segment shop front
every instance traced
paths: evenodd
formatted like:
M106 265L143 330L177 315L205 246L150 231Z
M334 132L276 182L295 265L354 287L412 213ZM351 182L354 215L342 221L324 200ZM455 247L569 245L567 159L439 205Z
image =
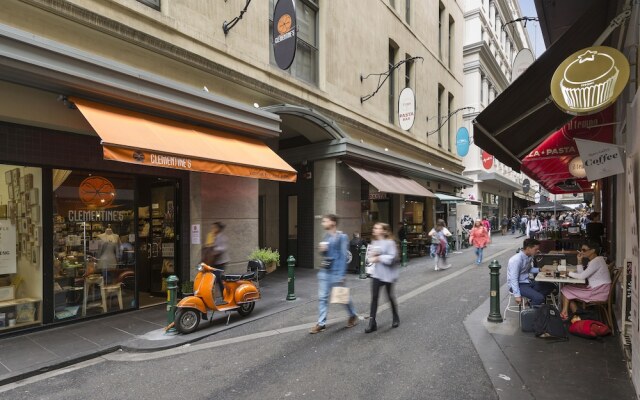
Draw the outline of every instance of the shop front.
M24 329L79 320L165 302L166 293L165 277L176 274L182 283L191 281L211 222L238 220L226 233L238 245L230 250L230 268L245 268L249 250L257 246L258 180L294 182L298 172L277 156L263 141L279 135L279 118L273 114L235 103L124 65L108 62L5 26L0 26L3 75L0 81L0 293L0 335Z

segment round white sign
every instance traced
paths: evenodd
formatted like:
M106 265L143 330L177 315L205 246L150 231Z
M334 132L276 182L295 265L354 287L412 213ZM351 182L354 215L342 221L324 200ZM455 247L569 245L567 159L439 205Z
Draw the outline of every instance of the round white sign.
M415 95L412 89L406 86L401 92L399 97L398 106L398 118L401 129L407 131L413 126L415 118Z
M537 205L540 201L541 197L540 193L535 193L534 197L534 201Z
M568 166L570 174L575 177L578 178L583 178L587 176L585 168L582 160L581 157L574 157L570 162Z
M511 82L515 81L535 60L534 56L530 49L526 48L519 51L514 59L512 67L512 75Z

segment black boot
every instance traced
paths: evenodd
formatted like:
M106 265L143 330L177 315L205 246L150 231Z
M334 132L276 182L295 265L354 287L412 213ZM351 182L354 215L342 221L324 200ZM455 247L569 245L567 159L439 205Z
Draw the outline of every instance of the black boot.
M399 325L399 318L398 314L394 314L393 317L392 328L397 328Z
M365 328L365 333L369 333L373 332L377 330L377 326L375 318L370 318L369 320L369 324L367 328Z

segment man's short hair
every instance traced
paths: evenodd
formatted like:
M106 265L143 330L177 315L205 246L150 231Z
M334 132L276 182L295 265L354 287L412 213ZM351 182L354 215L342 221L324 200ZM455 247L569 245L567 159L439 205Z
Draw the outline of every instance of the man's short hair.
M334 214L326 214L322 217L325 218L333 222L337 225L338 223L338 216Z
M523 249L525 249L540 245L540 241L535 239L530 238L523 240Z

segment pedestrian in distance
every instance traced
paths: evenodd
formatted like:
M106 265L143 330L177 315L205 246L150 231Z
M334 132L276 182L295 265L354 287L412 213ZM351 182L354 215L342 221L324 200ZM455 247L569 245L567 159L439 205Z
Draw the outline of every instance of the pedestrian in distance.
M484 226L489 234L490 237L491 233L491 224L486 215L484 216L483 217L482 222Z
M398 278L399 272L397 243L393 239L390 233L389 225L381 222L374 224L372 235L373 239L367 262L374 265L374 269L372 275L372 296L371 300L369 324L364 333L370 333L377 330L376 314L378 305L380 288L385 287L391 306L393 318L391 327L395 328L399 326L399 318L396 300L393 293L395 283Z
M435 252L436 256L436 260L434 268L435 272L441 269L448 269L451 265L446 263L447 251L448 244L447 241L447 237L451 236L451 232L446 228L444 220L438 219L435 226L429 233L432 239L432 243L436 246Z
M328 304L329 296L333 287L344 285L347 266L347 256L349 240L347 235L337 230L338 217L333 214L328 214L322 217L322 226L326 233L322 242L319 243L318 249L322 257L322 264L318 274L318 287L319 315L317 323L308 333L315 334L325 330L328 311ZM351 298L346 306L349 314L349 318L347 322L347 329L355 326L358 322L358 317Z
M476 264L479 265L482 263L483 257L483 252L485 247L489 244L490 240L488 233L481 220L477 219L475 222L474 227L471 229L469 241L471 245L475 247L476 260Z
M502 216L504 217L503 218L501 222L501 235L503 236L507 234L507 232L508 226L510 221L506 214Z
M533 214L531 218L528 220L527 227L527 234L530 239L534 239L537 234L542 230L542 224L537 215Z

